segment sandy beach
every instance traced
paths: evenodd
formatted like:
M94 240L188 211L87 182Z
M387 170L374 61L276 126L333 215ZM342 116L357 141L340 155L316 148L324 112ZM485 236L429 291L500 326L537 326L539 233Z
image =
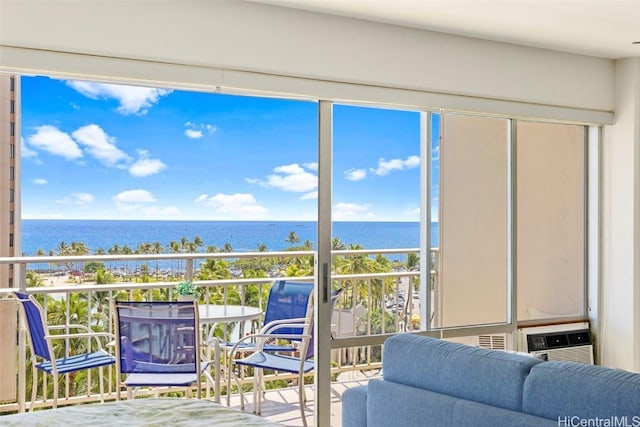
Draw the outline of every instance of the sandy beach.
M44 286L49 287L61 287L70 286L76 284L81 284L77 280L74 282L70 279L68 275L59 276L49 275L42 275L42 279ZM82 284L91 284L95 282L82 282Z

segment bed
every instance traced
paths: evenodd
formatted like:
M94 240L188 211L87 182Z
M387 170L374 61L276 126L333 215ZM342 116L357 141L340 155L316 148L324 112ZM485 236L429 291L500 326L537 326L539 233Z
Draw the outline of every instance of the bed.
M280 425L263 418L206 400L175 398L141 398L139 399L61 407L54 409L0 416L0 426L67 427L105 426L124 427L162 427L166 426L177 427L187 426L192 427L272 427Z

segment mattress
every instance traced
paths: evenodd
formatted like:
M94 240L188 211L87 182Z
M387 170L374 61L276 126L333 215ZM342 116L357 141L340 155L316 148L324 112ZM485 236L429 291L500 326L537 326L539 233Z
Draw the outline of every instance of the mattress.
M263 418L206 400L175 398L141 398L114 402L69 406L24 413L0 416L0 426L67 427L105 426L114 427L163 427L167 426L176 427L198 427L202 426L231 427L271 427L280 425Z

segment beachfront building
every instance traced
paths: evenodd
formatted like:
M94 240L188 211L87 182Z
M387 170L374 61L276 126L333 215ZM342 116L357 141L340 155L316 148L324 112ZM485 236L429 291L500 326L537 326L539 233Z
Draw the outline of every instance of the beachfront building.
M0 168L3 172L3 176L0 180L0 211L2 220L0 226L0 256L20 256L19 220L20 216L19 166L20 138L20 79L18 75L0 74L0 134L0 149L3 153L0 157ZM0 265L0 283L5 283L12 287L14 278L13 270L7 265Z
M611 54L591 55L485 40L365 20L246 1L214 2L204 1L156 2L151 9L145 2L36 2L5 1L0 19L0 72L49 75L64 78L205 91L317 100L319 115L319 173L317 283L326 283L331 257L331 222L332 108L335 103L413 110L421 113L423 142L421 283L428 283L432 264L429 230L431 216L430 156L426 141L438 121L443 143L440 162L440 199L437 206L441 228L437 310L431 311L430 295L423 286L420 326L424 333L451 338L467 334L513 334L521 326L551 321L588 320L597 342L597 361L608 366L640 371L640 57ZM384 336L364 336L330 341L330 308L318 286L316 396L315 425L328 426L330 350L383 342Z

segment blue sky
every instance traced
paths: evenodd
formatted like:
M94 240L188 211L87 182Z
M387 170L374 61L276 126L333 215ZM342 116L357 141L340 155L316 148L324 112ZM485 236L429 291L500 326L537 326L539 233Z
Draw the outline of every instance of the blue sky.
M224 220L315 220L317 213L317 104L313 102L171 90L52 79L47 77L22 77L22 217L26 219L137 219ZM333 220L380 221L417 221L419 217L420 174L419 161L419 114L415 112L340 105L334 105Z

